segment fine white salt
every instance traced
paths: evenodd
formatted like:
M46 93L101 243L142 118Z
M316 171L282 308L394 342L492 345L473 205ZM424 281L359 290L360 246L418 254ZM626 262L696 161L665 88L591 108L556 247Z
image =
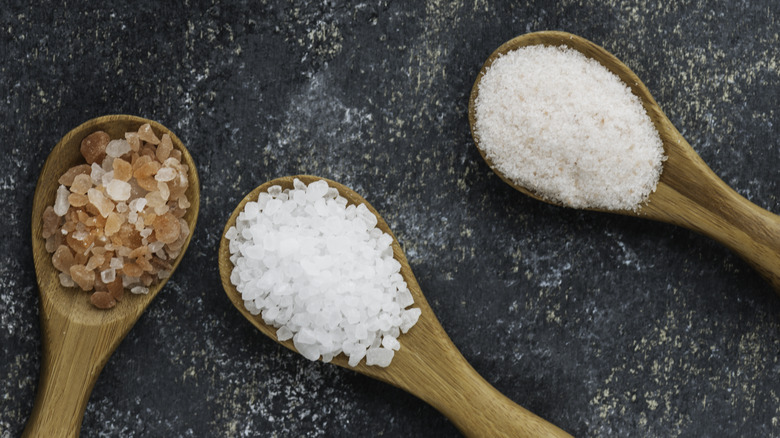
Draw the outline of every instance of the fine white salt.
M496 59L481 79L475 106L475 135L487 158L499 172L515 183L546 199L576 208L598 208L612 210L636 210L656 188L665 158L660 137L640 101L620 79L599 63L570 48L535 45L514 50Z
M377 217L364 205L352 206L323 180L307 185L295 178L292 191L273 186L259 196L257 202L249 202L226 234L234 268L231 274L231 281L242 295L247 310L277 328L277 338L281 341L292 339L297 351L311 360L321 359L326 362L341 353L349 357L348 364L355 367L365 356L367 365L388 366L401 345L397 336L408 331L417 321L421 313L419 308L406 309L413 304L413 298L400 272L401 264L393 258L392 238L377 228Z

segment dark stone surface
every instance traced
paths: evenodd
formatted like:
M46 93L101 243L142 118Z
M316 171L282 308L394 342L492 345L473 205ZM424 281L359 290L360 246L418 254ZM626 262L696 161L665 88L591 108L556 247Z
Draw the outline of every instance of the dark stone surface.
M482 62L501 42L528 31L559 29L578 34L605 46L639 74L677 127L718 175L757 205L778 213L780 125L774 126L780 82L777 52L780 3L689 0L666 2L578 0L514 2L456 1L302 2L77 2L45 7L12 0L0 8L0 203L3 207L0 280L0 438L18 437L31 410L40 362L37 293L29 238L31 199L42 162L60 137L83 121L102 114L127 113L153 118L174 130L193 153L202 183L202 210L193 241L178 271L108 362L88 403L81 436L310 436L457 437L457 430L434 409L402 391L334 366L306 361L263 337L229 304L218 280L216 251L222 228L237 201L263 181L287 174L308 173L336 179L363 194L386 218L404 246L419 282L446 330L476 370L510 398L578 436L780 436L780 301L770 287L738 257L706 238L671 226L623 217L557 208L521 196L492 174L473 146L466 117L467 97Z

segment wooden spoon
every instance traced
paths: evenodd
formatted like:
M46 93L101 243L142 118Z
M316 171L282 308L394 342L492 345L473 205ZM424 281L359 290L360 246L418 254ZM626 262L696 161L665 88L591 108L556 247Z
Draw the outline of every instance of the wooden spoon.
M179 264L193 234L199 208L199 183L195 165L187 149L173 133L157 122L129 115L111 115L89 120L71 131L60 140L46 160L39 178L33 202L32 219L32 247L40 295L40 316L42 336L42 360L36 401L23 437L75 437L79 435L83 415L88 399L100 372L110 356L146 308L162 288L167 279L155 282L146 295L125 294L122 301L108 311L96 309L90 302L90 293L61 286L42 236L42 218L44 209L54 203L59 178L68 168L85 162L80 153L80 143L84 137L98 130L103 130L113 138L124 138L124 132L134 131L144 123L149 123L158 136L168 132L174 145L182 154L182 160L189 168L189 187L186 192L191 205L184 217L191 230L180 254L173 264L174 271Z
M504 181L522 193L542 201L558 205L513 182L497 169L479 146L479 138L475 131L475 102L478 95L480 81L491 64L500 56L518 48L531 45L567 46L600 63L624 82L640 100L660 135L668 159L663 164L663 170L656 190L637 211L623 210L610 212L656 220L684 227L710 237L728 247L747 261L780 292L780 217L753 204L737 193L716 176L681 135L662 111L646 87L634 73L614 56L601 47L581 37L564 32L546 31L519 36L501 45L485 62L472 88L469 104L469 119L472 135L480 153L495 173Z
M296 351L292 340L278 342L275 327L266 325L261 316L254 316L246 310L242 297L230 280L233 265L230 260L229 241L224 235L236 222L237 217L247 202L257 200L259 193L267 190L271 185L279 185L285 188L293 188L293 179L297 178L307 184L317 180L324 179L352 204L364 204L378 219L377 227L392 236L394 256L402 265L401 272L414 298L415 304L422 312L418 322L409 332L400 336L401 348L395 355L389 367L366 366L364 361L354 368L349 366L347 358L342 354L334 358L332 363L393 385L415 395L434 407L451 420L461 432L470 437L562 437L570 436L560 429L514 403L486 382L467 362L444 331L424 297L401 248L385 221L367 201L349 188L328 179L305 175L279 178L261 185L248 194L238 205L225 226L219 249L219 268L223 286L229 298L238 310L263 333L291 350Z

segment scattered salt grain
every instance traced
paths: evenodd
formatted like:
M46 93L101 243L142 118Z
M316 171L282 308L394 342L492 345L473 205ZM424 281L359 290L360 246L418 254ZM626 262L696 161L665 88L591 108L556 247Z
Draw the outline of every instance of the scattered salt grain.
M388 366L401 345L397 337L411 328L420 316L420 308L407 308L414 302L400 271L401 265L393 257L392 238L376 227L376 216L362 204L358 207L351 205L323 180L307 185L295 178L292 190L274 186L258 196L257 202L247 203L236 223L226 234L234 267L230 280L241 294L248 312L262 317L265 322L277 328L277 340L291 340L299 352L311 360L321 359L327 361L341 353L347 355L349 366L356 366L365 356L367 365Z
M488 160L502 174L519 186L527 188L541 197L575 208L599 208L611 210L636 210L655 189L665 160L662 142L641 102L621 80L599 63L570 48L535 45L514 50L496 59L481 79L475 106L475 137Z

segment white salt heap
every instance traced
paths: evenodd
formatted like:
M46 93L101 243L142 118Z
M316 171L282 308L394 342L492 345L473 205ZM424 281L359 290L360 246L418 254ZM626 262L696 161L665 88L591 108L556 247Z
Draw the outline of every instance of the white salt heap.
M292 339L297 350L310 360L322 359L326 363L341 352L349 357L349 366L356 366L365 356L367 365L388 366L400 345L397 338L416 324L421 312L418 308L406 309L414 300L400 272L400 263L394 259L390 236L376 227L377 217L364 205L351 205L323 180L306 185L295 178L293 190L282 190L280 186L273 186L259 196L257 202L248 202L227 234L233 266L231 281L242 295L247 309L253 314L261 314L264 322L277 328L277 338L281 341Z
M612 210L636 210L655 189L665 160L662 143L658 133L639 100L619 78L597 62L570 48L535 45L517 49L496 59L481 79L475 104L475 132L480 147L497 170L515 183L546 199L577 208L598 208Z

